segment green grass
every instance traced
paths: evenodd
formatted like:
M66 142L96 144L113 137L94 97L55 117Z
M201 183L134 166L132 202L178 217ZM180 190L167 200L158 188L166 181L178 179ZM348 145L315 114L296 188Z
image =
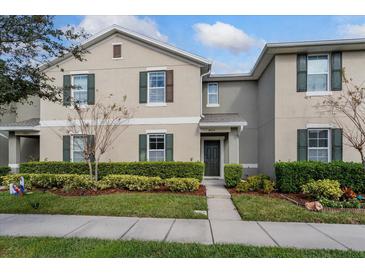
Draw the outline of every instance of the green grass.
M94 257L103 258L130 257L134 258L139 257L172 257L176 258L185 257L219 257L259 258L280 257L284 258L303 257L321 258L324 257L365 257L365 252L329 250L315 250L273 247L259 247L227 244L221 245L186 244L159 242L126 241L110 240L82 239L49 238L21 237L16 238L10 237L0 237L0 257Z
M61 196L46 192L37 192L21 197L12 196L5 191L0 194L0 213L22 213L45 214L105 215L106 216L129 216L150 217L173 218L206 218L206 215L194 214L193 210L207 210L206 198L203 196L157 193L123 193L95 196L76 196L71 197ZM29 203L30 202L39 202L40 205L38 209L33 209Z
M365 224L365 214L361 213L345 212L312 212L293 204L288 201L267 196L248 195L242 194L238 195L236 194L232 196L233 201L243 220L262 221L294 222L303 222L326 223L360 224Z

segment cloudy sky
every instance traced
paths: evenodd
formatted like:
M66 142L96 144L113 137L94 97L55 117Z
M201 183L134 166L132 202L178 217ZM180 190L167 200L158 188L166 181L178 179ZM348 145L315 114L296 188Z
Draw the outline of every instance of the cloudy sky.
M277 42L300 41L346 38L365 38L365 16L56 16L56 24L60 27L70 24L79 28L83 28L90 33L95 33L113 24L117 24L121 26L165 42L212 60L214 73L231 73L248 72L252 67L264 45L268 42Z

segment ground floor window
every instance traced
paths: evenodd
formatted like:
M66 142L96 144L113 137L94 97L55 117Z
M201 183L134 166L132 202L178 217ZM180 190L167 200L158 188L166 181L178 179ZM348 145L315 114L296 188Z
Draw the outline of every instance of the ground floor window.
M331 159L330 154L330 145L329 130L327 129L308 129L308 159L309 161L313 161L330 162Z
M165 161L165 134L149 134L148 137L148 161Z
M71 161L73 162L80 162L84 161L84 137L81 135L73 135L72 138L72 142Z

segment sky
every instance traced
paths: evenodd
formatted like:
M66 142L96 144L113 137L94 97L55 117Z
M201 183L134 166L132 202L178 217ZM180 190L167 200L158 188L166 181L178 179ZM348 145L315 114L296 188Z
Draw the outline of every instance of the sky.
M69 24L80 29L82 28L92 34L102 30L113 24L117 24L123 27L170 44L177 47L209 59L213 62L212 73L242 73L249 72L252 68L265 43L320 40L351 38L365 38L365 16L91 16L55 16L56 27L63 27Z

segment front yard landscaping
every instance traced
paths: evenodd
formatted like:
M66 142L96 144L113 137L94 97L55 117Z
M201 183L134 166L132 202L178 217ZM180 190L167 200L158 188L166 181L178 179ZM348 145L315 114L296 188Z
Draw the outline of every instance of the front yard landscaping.
M11 195L7 192L0 192L0 213L22 213L45 214L59 214L92 215L117 216L159 217L162 218L208 218L204 215L194 213L194 210L207 210L207 205L205 196L201 196L184 194L162 193L118 193L105 195L89 196L65 196L59 195L49 192L36 191L31 194L28 194L21 197ZM30 204L39 203L39 207L36 209Z
M288 201L270 196L271 195L243 194L232 194L232 199L243 220L248 221L267 221L290 222L303 222L326 223L360 224L365 224L365 214L360 212L359 213L351 212L326 212L328 211L317 212L309 211L303 207L298 206Z
M365 258L365 252L330 250L316 250L270 247L259 247L227 244L221 245L184 244L176 243L132 241L104 240L71 238L69 239L61 238L9 237L0 237L0 257L42 257L59 257L63 258L67 257L82 258L94 257L101 258L139 258L143 257L164 258L168 257L173 258L200 258L204 257L209 258L298 258L306 257L311 258L322 258L326 257L331 258L339 257L346 258Z

